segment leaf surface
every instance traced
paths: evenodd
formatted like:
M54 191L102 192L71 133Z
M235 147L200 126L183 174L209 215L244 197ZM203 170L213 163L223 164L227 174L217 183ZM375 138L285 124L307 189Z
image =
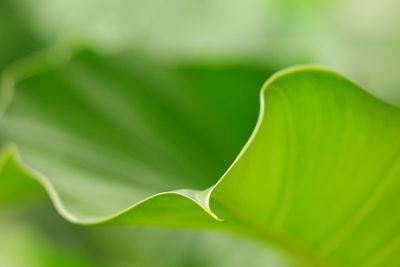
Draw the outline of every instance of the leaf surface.
M13 100L0 121L0 140L5 146L0 166L0 201L6 202L16 195L35 191L33 181L38 181L47 191L59 212L70 221L83 224L125 224L204 228L222 228L246 234L275 244L284 248L307 265L324 266L372 266L399 263L400 217L397 211L399 205L400 147L400 110L377 99L346 79L327 70L313 67L298 67L275 74L263 87L259 105L257 85L247 83L256 79L241 71L229 76L230 86L209 74L190 70L161 71L139 59L134 65L126 60L111 60L85 50L65 64L58 64L52 60L32 61L9 73L6 78L18 81Z

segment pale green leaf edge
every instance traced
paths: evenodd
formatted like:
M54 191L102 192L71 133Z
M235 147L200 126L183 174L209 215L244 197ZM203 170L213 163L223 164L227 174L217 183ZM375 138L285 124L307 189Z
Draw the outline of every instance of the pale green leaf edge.
M223 222L223 218L219 218L212 210L209 205L211 197L214 191L221 183L238 161L239 161L253 141L258 132L264 118L265 108L265 102L264 97L265 93L272 85L280 79L295 73L302 72L324 72L341 78L353 84L351 81L339 74L323 67L312 65L301 65L284 69L274 74L265 82L260 91L259 100L260 107L256 124L248 140L230 166L217 182L209 188L205 190L200 190L184 189L157 193L136 203L125 209L108 217L103 218L98 220L86 221L79 218L70 213L61 200L59 195L55 188L48 178L39 171L32 168L25 163L20 154L16 144L6 144L2 149L0 156L0 174L10 158L13 158L17 163L22 171L29 174L36 182L40 184L47 193L57 212L64 218L72 223L84 225L91 225L107 223L133 210L139 206L145 203L165 195L172 195L193 202L204 214L208 215L216 222ZM67 54L57 55L48 52L34 55L12 65L3 73L0 83L0 117L4 114L13 97L13 93L15 89L15 84L29 77L45 70L50 66L54 66L58 64L63 65L70 59L71 55ZM392 105L369 94L373 98L377 99L383 104L390 106ZM354 85L359 88L363 88L357 85Z

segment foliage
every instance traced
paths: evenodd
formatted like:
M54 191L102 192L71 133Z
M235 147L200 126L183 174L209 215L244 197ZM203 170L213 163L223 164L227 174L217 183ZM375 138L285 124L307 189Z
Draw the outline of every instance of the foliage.
M200 68L166 69L138 57L110 58L88 50L81 50L69 60L48 55L33 57L10 68L3 80L2 96L14 96L10 103L2 98L4 113L0 121L0 140L4 145L0 176L0 200L4 203L16 200L18 196L37 195L41 190L40 184L47 192L60 214L72 222L83 224L122 224L222 229L236 232L274 244L284 249L301 264L321 266L397 265L400 261L398 247L400 217L395 213L399 204L398 179L400 171L399 150L400 110L377 99L339 75L318 67L297 67L277 73L266 82L259 97L258 85L250 82L269 74L267 70L247 73L242 70L230 70L228 76L213 76Z

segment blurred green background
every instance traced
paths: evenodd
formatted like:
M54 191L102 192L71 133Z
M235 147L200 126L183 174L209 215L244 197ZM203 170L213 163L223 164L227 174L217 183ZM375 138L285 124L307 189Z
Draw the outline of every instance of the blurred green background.
M394 104L400 104L400 17L398 13L400 2L396 0L233 0L148 0L144 1L132 0L35 0L0 0L0 70L4 71L8 65L30 54L48 49L52 51L67 51L77 46L90 47L106 55L138 54L161 65L176 69L195 69L199 66L208 73L207 78L224 77L227 83L239 73L247 73L242 87L250 86L259 88L272 72L297 64L319 64L343 74L362 86L372 93ZM31 199L28 203L23 201L0 207L0 266L183 266L266 266L286 266L285 257L273 248L267 248L253 241L224 233L184 230L108 226L86 227L72 225L63 220L54 210L47 199Z

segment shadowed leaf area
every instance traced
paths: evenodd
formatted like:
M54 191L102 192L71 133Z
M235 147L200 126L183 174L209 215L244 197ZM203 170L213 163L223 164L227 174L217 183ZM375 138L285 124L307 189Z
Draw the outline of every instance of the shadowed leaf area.
M33 33L23 15L17 8L15 8L11 1L4 0L0 2L0 40L1 38L0 47L0 71L2 71L5 66L16 59L40 48L43 42L40 41Z

